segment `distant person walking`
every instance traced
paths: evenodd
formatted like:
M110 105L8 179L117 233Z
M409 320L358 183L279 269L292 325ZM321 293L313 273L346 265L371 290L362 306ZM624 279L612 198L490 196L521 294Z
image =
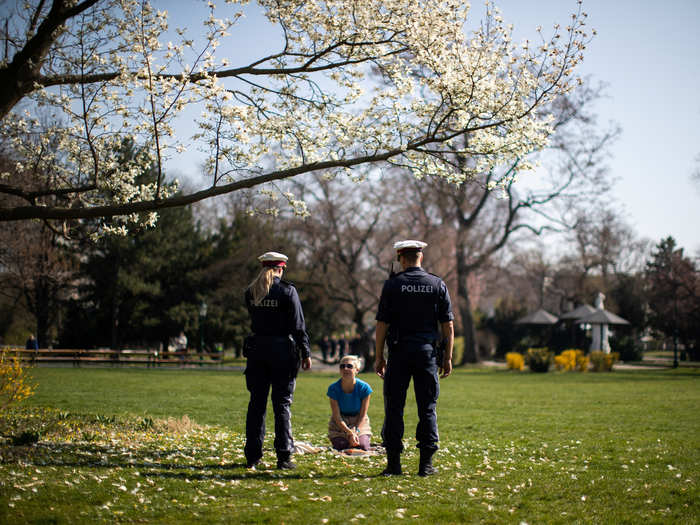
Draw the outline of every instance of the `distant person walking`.
M337 357L336 361L339 362L347 353L347 341L341 332L337 340Z
M30 335L25 344L25 349L29 350L33 350L37 351L38 349L38 342L34 335L35 334L30 334Z
M334 334L330 337L329 343L330 347L329 356L329 361L333 361L338 345L337 339L336 338Z
M322 360L325 364L327 362L329 350L330 350L330 341L328 335L324 335L322 339L319 343L319 345L321 352L322 356Z
M179 359L184 361L186 359L188 350L188 340L183 330L178 335L174 340L174 350Z
M267 401L270 389L275 422L275 433L274 446L277 458L277 469L293 469L296 465L290 460L294 447L291 425L291 405L301 356L301 367L305 370L311 369L310 348L302 308L295 286L281 279L288 256L275 252L267 252L258 258L263 268L245 292L245 302L250 316L252 335L248 337L245 352L247 363L245 372L246 384L250 397L246 420L246 435L245 454L247 467L251 468L259 463L263 455L263 447Z
M448 290L442 279L426 272L422 268L424 242L409 240L395 243L394 247L403 271L385 281L378 306L375 342L375 371L384 381L385 415L383 434L384 443L387 454L387 465L383 475L397 475L402 473L400 458L403 448L402 442L404 431L403 415L409 382L413 379L419 420L416 430L420 459L418 475L425 476L435 473L431 459L438 447L438 432L436 406L439 393L438 369L442 371L442 378L449 376L452 370L453 330L453 315ZM438 363L438 324L444 340L444 355ZM389 348L388 361L384 359L385 341Z

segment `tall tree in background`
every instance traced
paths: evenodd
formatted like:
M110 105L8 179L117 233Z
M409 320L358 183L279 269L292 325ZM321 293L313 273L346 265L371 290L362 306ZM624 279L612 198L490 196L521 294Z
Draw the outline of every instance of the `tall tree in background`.
M678 341L688 350L696 354L699 348L700 338L700 281L696 264L690 259L684 256L682 248L677 248L673 237L667 237L659 242L647 263L646 274L649 288L648 293L651 326L676 342Z
M422 220L444 231L451 230L452 248L447 252L453 254L457 287L456 302L460 315L464 340L462 364L478 362L474 306L469 283L492 259L521 233L538 236L547 231L569 229L576 224L575 210L591 204L609 188L604 162L608 148L619 132L616 125L604 130L599 128L590 107L601 97L601 88L592 88L586 84L578 90L556 100L554 130L549 148L539 154L549 173L533 186L523 187L514 176L520 163L529 162L526 155L515 161L505 171L489 170L455 187L454 181L432 178L426 183L414 183L412 197L408 200L410 208L423 207ZM456 151L446 157L456 173L475 172L474 160ZM540 152L532 150L532 156ZM424 226L426 231L432 227Z
M0 271L3 275L3 285L0 289L0 293L13 304L25 309L33 317L35 325L34 329L39 345L45 348L53 343L60 310L59 306L73 290L77 260L73 240L66 238L63 231L57 231L48 224L37 221L27 221L19 223L0 223ZM16 187L31 191L37 182L24 179L22 171L18 170L14 159L7 155L0 154L0 171L5 172L5 179ZM18 201L16 196L0 194L0 205L12 205ZM51 176L44 172L43 177ZM10 315L15 316L14 310Z
M196 341L200 326L199 311L201 300L202 267L207 259L208 247L206 238L197 226L190 207L165 210L161 218L163 227L135 232L127 238L108 236L86 247L83 269L83 281L80 294L73 306L70 319L64 329L62 340L65 346L74 347L88 344L121 348L125 343L147 345L161 343L166 349L170 338L185 330L190 341ZM94 328L91 341L87 329L79 330L80 325Z
M35 320L35 329L37 341L42 349L52 345L54 341L61 304L74 289L77 266L76 255L67 244L61 233L56 232L41 223L27 222L9 228L7 224L0 227L0 265L3 269L5 277L2 294L13 298L16 305L24 305Z
M108 229L119 231L134 221L151 224L157 219L152 212L313 172L345 173L366 164L400 165L424 176L455 178L439 153L455 152L474 159L474 173L485 174L545 145L551 130L546 106L575 83L573 72L590 37L585 28L585 15L580 10L536 45L514 44L510 29L492 5L485 20L467 33L469 5L451 0L395 1L258 0L259 6L275 32L268 53L248 61L237 56L238 45L224 45L226 34L242 29L247 19L238 0L217 11L213 4L188 6L190 20L202 20L204 37L196 30L176 29L177 37L168 32L167 11L158 11L150 1L94 0L31 0L6 7L0 31L0 142L11 145L17 168L28 180L49 172L52 176L29 190L13 184L0 172L0 192L20 200L0 208L1 222L35 218L61 220L118 216ZM166 163L184 149L207 151L205 187L178 193L166 183ZM128 136L137 141L141 155L125 166L117 162L116 147ZM200 116L183 136L175 130L175 121L187 111ZM379 72L384 82L365 95L362 84L370 71ZM156 178L147 184L136 181L141 170L154 165ZM38 110L50 114L54 123L39 132ZM42 147L50 142L60 145L55 149ZM466 181L468 172L456 176Z
M341 309L336 316L335 323L343 323L340 327L326 326L323 336L351 323L360 339L357 351L365 357L366 367L372 364L371 353L373 348L369 328L378 304L378 298L382 283L387 277L391 259L384 257L390 244L395 238L394 220L391 207L388 203L392 189L385 181L375 179L358 184L340 178L332 179L314 177L303 185L297 185L297 191L310 206L310 216L297 221L295 228L304 262L311 271L308 280L302 284L312 287L308 290L332 309L334 304Z
M611 207L602 203L593 210L578 210L574 227L568 233L570 251L559 259L554 285L559 291L560 302L559 309L563 311L573 305L592 302L596 292L602 292L607 295L617 284L618 277L624 275L634 275L640 273L643 269L648 250L646 241L637 239L633 231Z
M266 251L276 251L284 253L289 257L288 267L283 278L295 281L301 276L305 278L306 274L299 260L296 245L290 232L290 220L271 215L251 213L253 209L274 208L274 203L263 203L259 196L240 193L235 195L227 196L216 206L198 208L198 216L208 227L210 250L202 270L202 298L208 306L205 335L208 340L222 343L228 347L233 346L240 356L243 338L250 332L250 322L244 299L245 289L261 269L257 257ZM306 314L310 311L307 290L300 286L299 293ZM316 319L312 316L307 321L307 325L313 326Z

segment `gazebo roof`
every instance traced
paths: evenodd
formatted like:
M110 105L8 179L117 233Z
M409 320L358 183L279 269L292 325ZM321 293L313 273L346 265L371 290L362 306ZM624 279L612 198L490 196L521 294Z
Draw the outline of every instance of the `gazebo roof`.
M581 318L589 315L595 312L596 310L594 307L588 304L583 304L571 311L563 314L559 317L562 319L566 319L577 320Z
M530 314L529 314L515 322L517 324L548 325L556 324L558 322L558 318L543 309L540 309Z
M592 314L582 317L578 321L582 323L597 324L620 324L625 325L630 324L628 321L610 312L605 310L597 309Z

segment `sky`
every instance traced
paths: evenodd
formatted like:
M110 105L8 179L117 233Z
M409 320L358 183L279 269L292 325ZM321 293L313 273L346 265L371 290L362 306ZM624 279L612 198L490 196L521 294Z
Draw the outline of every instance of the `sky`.
M639 237L649 239L655 244L667 236L673 236L688 255L700 255L700 182L691 181L692 170L700 169L700 96L700 0L583 0L582 8L588 15L588 26L598 32L585 51L579 74L590 77L594 84L604 82L606 98L594 107L602 126L611 121L621 126L622 133L611 149L609 173L616 182L612 190L611 205ZM542 26L544 35L556 23L566 24L570 16L578 7L577 0L501 0L495 2L505 21L514 25L515 41L536 37L535 27ZM246 32L236 35L238 44L235 57L230 57L234 64L269 44L271 34L252 6L248 11L247 22L238 26ZM165 1L173 26L192 26L191 14L183 6L190 5L189 0ZM482 2L472 2L473 21L478 21L486 10Z
M648 238L655 243L671 234L688 255L700 254L700 182L691 181L692 170L700 167L700 8L699 0L583 0L583 9L588 15L588 26L598 32L587 48L579 72L605 84L607 97L595 108L601 122L614 121L622 127L622 135L611 148L610 173L616 180L613 191L616 208L639 236ZM514 24L515 37L532 35L532 28L542 24L543 30L565 20L578 7L574 0L501 0L496 3L506 21ZM483 12L482 6L474 3L472 10Z

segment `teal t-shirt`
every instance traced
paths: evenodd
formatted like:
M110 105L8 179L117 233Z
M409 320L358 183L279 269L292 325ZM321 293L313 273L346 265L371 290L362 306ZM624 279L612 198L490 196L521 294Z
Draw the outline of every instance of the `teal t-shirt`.
M373 391L369 384L359 379L355 379L355 387L352 393L345 393L342 388L340 379L330 385L327 392L328 397L337 401L342 415L355 415L360 412L362 400L372 393Z

